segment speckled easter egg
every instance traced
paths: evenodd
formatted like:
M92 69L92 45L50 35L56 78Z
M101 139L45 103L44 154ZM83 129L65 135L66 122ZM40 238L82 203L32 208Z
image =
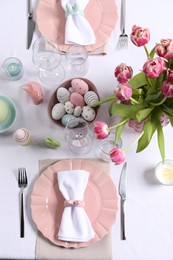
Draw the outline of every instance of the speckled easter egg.
M95 111L94 109L88 106L85 106L83 107L82 116L85 120L90 122L94 120L95 116L96 116Z
M66 126L68 123L72 118L77 118L73 115L69 114L65 114L61 119L61 122L63 126Z
M74 105L69 101L67 101L64 106L65 108L66 113L71 114L73 114L74 109Z
M95 103L99 101L99 98L97 94L93 91L88 91L84 96L84 100L87 105L91 106Z
M73 112L74 116L79 117L80 116L82 112L82 108L79 106L77 106L75 107Z
M89 90L89 86L88 85L84 80L80 79L73 79L71 82L71 84L73 91L78 93L82 95L83 95Z
M51 112L52 118L55 120L60 120L66 112L64 106L64 104L60 103L58 103L54 105Z
M57 89L57 91L56 95L59 102L65 104L65 102L69 100L70 94L70 92L68 91L69 90L63 87L61 87Z
M71 93L70 98L71 103L76 107L76 106L80 106L83 107L85 105L84 98L82 95L76 92L72 92L74 93Z

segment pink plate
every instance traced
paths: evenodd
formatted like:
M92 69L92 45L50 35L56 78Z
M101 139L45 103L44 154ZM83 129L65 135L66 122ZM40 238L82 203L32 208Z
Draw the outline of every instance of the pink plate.
M46 238L56 245L66 247L71 247L76 248L88 246L103 238L110 230L116 218L118 200L116 188L110 176L100 167L96 164L86 161L88 160L74 159L70 159L68 160L62 160L54 164L46 169L37 180L34 185L31 197L31 205L32 217L38 228ZM56 172L63 170L71 170L74 169L81 169L89 171L90 175L87 187L84 195L85 205L85 209L88 215L95 233L95 238L87 242L67 242L56 239L56 235L58 231L64 206L64 199L58 187L56 176Z
M118 16L117 11L116 0L90 0L85 10L85 16L88 20L95 34L96 38L96 44L86 46L88 51L92 51L102 46L108 39L115 28ZM52 39L59 46L60 50L65 52L69 46L64 44L65 19L65 13L61 6L60 0L40 0L37 7L36 12L36 22L39 30L42 36Z

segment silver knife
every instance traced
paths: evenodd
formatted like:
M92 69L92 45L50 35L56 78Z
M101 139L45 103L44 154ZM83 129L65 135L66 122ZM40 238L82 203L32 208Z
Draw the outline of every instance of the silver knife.
M125 162L122 168L120 179L119 186L119 192L121 199L120 203L121 211L121 238L122 240L126 240L125 223L126 204L126 193L127 183L127 179L126 172L127 162Z
M33 16L31 8L31 0L28 0L28 25L27 40L27 47L29 50L32 41L33 35L35 28L35 21L33 20Z

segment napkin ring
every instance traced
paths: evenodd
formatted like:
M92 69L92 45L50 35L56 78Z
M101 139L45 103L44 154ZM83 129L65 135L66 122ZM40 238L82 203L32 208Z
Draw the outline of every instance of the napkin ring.
M73 207L84 207L85 205L85 201L77 200L65 200L64 203L64 207L70 207L68 206Z

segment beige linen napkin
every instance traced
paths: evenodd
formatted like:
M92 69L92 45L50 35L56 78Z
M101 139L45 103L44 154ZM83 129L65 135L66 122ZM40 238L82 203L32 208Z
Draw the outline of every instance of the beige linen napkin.
M47 239L38 231L38 234L36 244L36 260L112 260L112 241L111 232L110 232L99 241L92 245L84 248L72 249L74 248L65 248L57 246L52 243ZM40 173L42 172L48 167L52 164L56 162L57 160L48 159L46 160L40 160L39 163L39 167ZM103 162L96 159L82 159L84 160L93 161L99 165L101 167L107 172L109 172L109 164Z

